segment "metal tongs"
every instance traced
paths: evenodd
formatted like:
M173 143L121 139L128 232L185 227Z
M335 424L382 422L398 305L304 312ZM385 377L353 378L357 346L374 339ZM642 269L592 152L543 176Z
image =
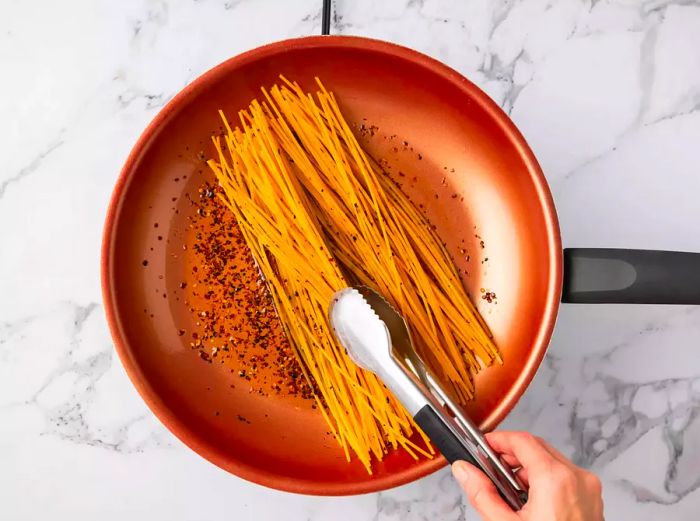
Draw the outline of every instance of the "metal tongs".
M458 460L465 460L479 467L492 481L505 501L515 510L520 510L527 501L526 488L509 466L504 463L489 445L479 428L462 412L433 376L414 349L410 333L405 320L381 295L363 285L344 289L335 294L329 308L329 319L337 338L356 364L376 374L413 417L450 464Z

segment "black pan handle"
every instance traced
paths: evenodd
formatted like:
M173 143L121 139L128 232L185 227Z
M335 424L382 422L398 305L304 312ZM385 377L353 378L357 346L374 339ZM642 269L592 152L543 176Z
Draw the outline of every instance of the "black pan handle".
M627 303L650 304L700 304L700 253L647 250L570 248L564 250L564 272L562 302L575 303Z

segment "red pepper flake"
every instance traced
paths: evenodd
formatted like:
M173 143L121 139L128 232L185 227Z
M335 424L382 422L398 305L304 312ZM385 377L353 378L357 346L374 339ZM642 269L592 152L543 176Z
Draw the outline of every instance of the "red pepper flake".
M288 342L267 286L262 278L232 214L216 195L224 193L218 185L205 182L196 192L196 197L185 193L185 199L191 206L188 217L188 228L181 248L191 252L191 280L180 282L179 287L183 292L194 323L191 348L207 354L209 363L214 358L228 367L232 374L250 383L249 392L264 396L271 394L289 394L312 400L319 391L316 385L304 378L299 362Z
M486 292L482 295L482 299L487 301L489 303L493 303L496 299L497 297L495 292L488 291L490 292Z

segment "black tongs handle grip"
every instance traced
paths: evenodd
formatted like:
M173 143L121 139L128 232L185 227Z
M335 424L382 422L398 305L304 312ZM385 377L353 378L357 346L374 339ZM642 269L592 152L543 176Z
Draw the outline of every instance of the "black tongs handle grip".
M464 460L478 467L478 463L463 444L452 432L449 428L439 417L430 405L425 405L414 417L416 423L420 426L440 452L445 457L449 464L459 460Z
M470 450L436 412L430 404L421 408L414 416L415 421L419 425L450 464L460 460L466 461L485 471L483 463L477 461ZM491 477L502 498L516 511L521 509L527 501L527 493L521 490L517 490L511 486L504 480L495 480ZM471 451L479 451L474 446Z

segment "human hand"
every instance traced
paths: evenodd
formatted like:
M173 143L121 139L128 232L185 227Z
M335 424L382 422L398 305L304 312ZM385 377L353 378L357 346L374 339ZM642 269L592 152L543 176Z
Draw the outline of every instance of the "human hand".
M453 474L464 490L470 502L485 521L603 521L602 490L600 480L593 474L576 466L543 440L524 432L494 432L485 435L494 452L500 453L505 463L513 468L522 467L517 474L529 488L529 499L521 511L515 513L499 495L494 485L485 474L475 467L463 461L457 461L452 466Z

